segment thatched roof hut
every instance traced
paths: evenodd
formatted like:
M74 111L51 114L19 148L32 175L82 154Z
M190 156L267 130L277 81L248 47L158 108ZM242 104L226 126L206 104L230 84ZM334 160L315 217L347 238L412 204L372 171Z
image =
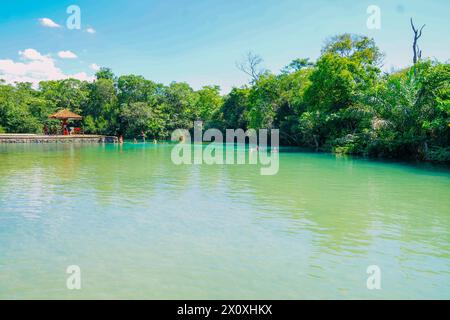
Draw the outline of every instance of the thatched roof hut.
M70 110L65 109L60 111L59 111L54 114L49 116L50 119L55 119L66 120L71 119L78 120L82 120L82 116L81 116L70 111Z

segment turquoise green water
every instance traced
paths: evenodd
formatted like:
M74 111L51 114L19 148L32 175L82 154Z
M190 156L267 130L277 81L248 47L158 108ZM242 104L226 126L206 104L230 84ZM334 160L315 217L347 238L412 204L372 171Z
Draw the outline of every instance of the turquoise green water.
M117 146L31 145L0 145L0 299L49 298L78 299L82 298L251 299L291 299L450 298L450 170L443 168L379 162L320 154L280 152L280 172L274 176L261 176L258 165L175 166L170 160L171 145L125 144L122 149ZM81 267L81 290L68 290L66 269L70 264ZM381 290L367 290L368 265L378 265L381 271Z

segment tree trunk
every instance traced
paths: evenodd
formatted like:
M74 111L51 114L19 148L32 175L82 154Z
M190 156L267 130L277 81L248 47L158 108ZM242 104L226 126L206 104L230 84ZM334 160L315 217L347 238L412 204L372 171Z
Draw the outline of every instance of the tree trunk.
M413 63L416 64L420 59L422 55L422 51L419 48L417 44L418 42L418 38L419 40L422 35L422 32L425 26L424 24L420 29L417 29L414 25L412 17L410 20L411 26L412 29L414 33L413 48Z
M313 135L314 142L316 147L316 152L319 151L319 144L317 139L317 135Z

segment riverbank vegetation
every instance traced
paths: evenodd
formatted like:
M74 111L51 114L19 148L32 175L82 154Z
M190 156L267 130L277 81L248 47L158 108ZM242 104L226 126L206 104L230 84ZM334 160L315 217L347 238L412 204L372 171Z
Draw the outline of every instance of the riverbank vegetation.
M90 83L72 79L41 82L38 88L33 88L30 83L18 83L14 86L0 82L0 132L19 133L41 133L45 124L48 128L56 128L59 123L48 119L49 115L60 109L67 108L83 116L84 133L115 135L122 134L128 138L139 137L142 131L149 137L166 140L173 130L179 128L192 129L194 120L202 120L207 128L240 128L245 129L280 128L280 144L309 147L315 150L380 157L405 158L438 161L450 161L450 64L427 60L419 60L410 67L391 73L382 73L383 55L372 39L363 36L344 34L335 37L326 42L320 57L314 63L308 59L296 59L289 64L277 75L261 68L262 58L250 53L238 67L249 75L251 83L240 88L234 88L223 97L218 86L206 86L199 90L194 90L186 83L159 84L136 75L115 76L109 68L102 68L96 75L96 81Z

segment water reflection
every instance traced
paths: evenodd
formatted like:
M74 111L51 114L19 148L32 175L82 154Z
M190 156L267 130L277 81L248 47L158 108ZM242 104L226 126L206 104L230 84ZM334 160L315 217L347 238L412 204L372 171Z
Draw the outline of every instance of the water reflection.
M74 258L83 260L95 274L101 275L103 262L114 263L127 274L113 281L113 286L143 285L141 273L147 274L144 291L150 292L160 285L164 287L158 297L193 297L305 298L302 288L318 297L371 297L364 289L366 267L373 263L379 264L390 273L386 277L392 280L386 291L392 297L405 297L405 290L419 286L423 289L412 296L450 297L449 289L443 284L449 281L450 237L450 177L448 169L420 167L319 154L280 152L280 172L273 176L261 176L258 165L174 165L170 159L172 144L129 144L120 145L0 145L0 264L9 265L7 274L18 281L28 269L23 264L24 259L38 263L45 269L52 269L48 262L64 265L66 261ZM99 297L106 285L102 283L86 291L94 297ZM247 289L233 297L233 281ZM47 274L47 295L52 296L50 282L57 281ZM130 297L137 292L120 290L117 296ZM15 286L12 282L0 277L9 289ZM220 289L200 278L220 283ZM33 252L39 252L43 258L37 257ZM24 289L23 296L31 293Z

